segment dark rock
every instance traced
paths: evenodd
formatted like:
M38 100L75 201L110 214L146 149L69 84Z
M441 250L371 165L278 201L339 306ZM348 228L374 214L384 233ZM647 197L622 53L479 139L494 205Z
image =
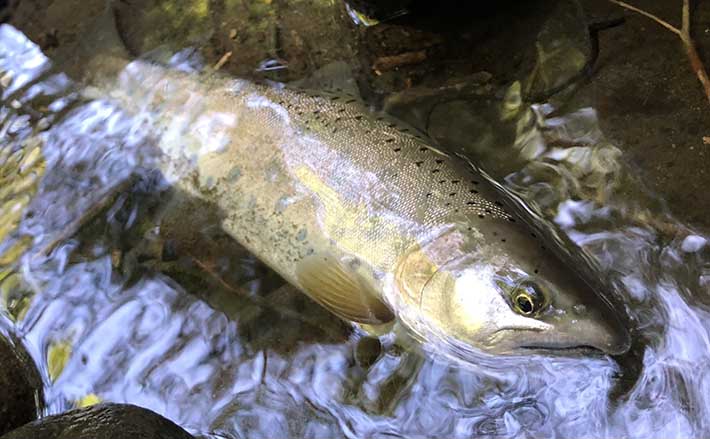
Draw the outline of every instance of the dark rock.
M11 14L12 8L12 2L9 0L0 0L0 23L3 23L9 20Z
M27 424L1 437L0 439L149 439L193 439L193 437L180 427L169 420L147 409L127 404L104 403L90 407L72 410L61 414L47 417Z
M19 341L0 336L0 435L37 418L38 409L37 402L43 400L42 393L42 382L39 374L32 360Z

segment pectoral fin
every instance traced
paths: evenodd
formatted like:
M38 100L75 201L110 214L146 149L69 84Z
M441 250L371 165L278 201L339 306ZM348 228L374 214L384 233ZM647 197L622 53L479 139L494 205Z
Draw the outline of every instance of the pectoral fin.
M385 323L394 319L394 315L384 302L379 298L377 294L360 279L357 274L345 267L335 258L328 256L318 256L314 255L302 261L299 266L297 272L298 280L304 290L316 301L341 318L359 323L374 325Z

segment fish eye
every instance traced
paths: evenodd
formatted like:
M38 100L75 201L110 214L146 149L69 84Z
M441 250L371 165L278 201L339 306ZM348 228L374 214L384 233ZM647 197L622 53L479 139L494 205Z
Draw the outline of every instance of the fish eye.
M548 304L545 295L541 289L536 285L526 282L519 285L514 289L511 295L512 307L518 313L524 316L531 316L536 314L543 310Z

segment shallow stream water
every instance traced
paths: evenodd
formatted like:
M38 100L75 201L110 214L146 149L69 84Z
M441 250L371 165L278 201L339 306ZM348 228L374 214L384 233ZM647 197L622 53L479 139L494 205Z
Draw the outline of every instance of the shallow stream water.
M482 109L507 122L498 127L515 140L506 152L482 146L474 159L490 168L514 168L500 177L598 260L607 274L621 280L622 299L634 320L632 352L618 358L593 356L502 358L493 365L463 367L395 343L389 334L377 342L364 337L281 283L278 277L224 236L209 215L189 207L196 220L160 210L172 193L162 177L152 170L152 145L163 140L152 124L153 108L132 117L96 92L89 99L81 86L53 68L50 61L16 29L0 26L0 72L2 84L0 115L0 284L3 330L21 335L46 380L46 414L97 401L129 402L155 410L199 436L216 438L325 437L709 437L710 351L710 248L705 237L673 219L622 160L620 151L603 136L594 108L556 109L555 104L529 105L516 98L516 85L499 92L500 99ZM163 237L170 224L189 225L197 238L187 243ZM451 140L433 112L429 132L446 146ZM187 197L187 206L201 206ZM477 145L496 143L484 138ZM501 157L512 157L501 166Z

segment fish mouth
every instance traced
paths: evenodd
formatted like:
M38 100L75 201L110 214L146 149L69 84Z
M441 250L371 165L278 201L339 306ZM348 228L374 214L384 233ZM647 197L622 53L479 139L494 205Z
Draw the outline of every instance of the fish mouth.
M631 341L628 333L624 333L611 340L602 340L598 343L583 343L577 344L553 343L533 343L526 345L521 345L519 348L530 351L534 351L565 354L572 353L582 353L586 354L597 353L614 356L622 355L630 349Z
M519 348L532 353L547 354L557 354L567 356L571 354L578 354L584 356L601 356L609 354L609 353L598 348L590 345L565 346L559 347L536 345L531 345L527 346L521 346Z

